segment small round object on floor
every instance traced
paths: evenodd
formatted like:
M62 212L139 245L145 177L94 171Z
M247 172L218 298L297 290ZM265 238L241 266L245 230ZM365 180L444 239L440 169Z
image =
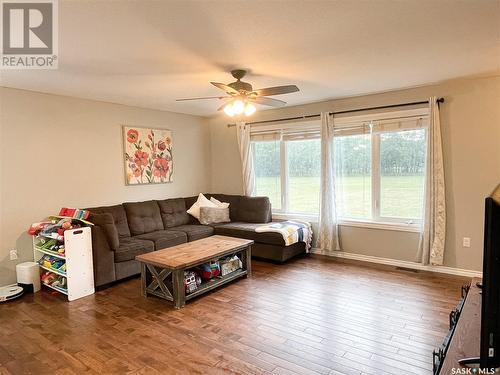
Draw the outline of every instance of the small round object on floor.
M23 293L23 288L19 286L15 285L9 285L11 286L0 287L0 302L4 302L20 297Z

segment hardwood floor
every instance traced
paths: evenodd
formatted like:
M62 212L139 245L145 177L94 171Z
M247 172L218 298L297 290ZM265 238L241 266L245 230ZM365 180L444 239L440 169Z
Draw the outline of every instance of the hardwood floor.
M432 349L440 344L448 328L448 314L458 301L463 278L442 277L430 274L378 269L360 265L340 263L325 257L314 256L291 261L284 266L253 261L253 278L243 279L188 303L184 309L175 310L166 301L153 297L141 298L139 279L130 280L71 303L43 292L0 305L0 374L52 374L113 373L146 374L164 373L231 374L432 374Z

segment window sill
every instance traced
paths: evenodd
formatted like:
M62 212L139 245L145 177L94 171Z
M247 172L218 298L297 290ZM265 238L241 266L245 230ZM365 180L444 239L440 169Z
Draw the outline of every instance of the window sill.
M340 226L355 227L361 228L376 229L394 231L400 231L417 233L421 231L419 224L412 224L388 222L377 222L365 220L342 219L338 221ZM318 215L310 214L302 214L280 213L273 213L271 218L281 220L290 220L297 219L307 221L314 223L318 223L319 219Z
M365 220L359 220L346 219L342 220L339 220L339 225L344 226L365 228L374 229L388 230L393 231L397 231L412 232L417 233L421 231L419 224L411 224L392 222L377 222Z

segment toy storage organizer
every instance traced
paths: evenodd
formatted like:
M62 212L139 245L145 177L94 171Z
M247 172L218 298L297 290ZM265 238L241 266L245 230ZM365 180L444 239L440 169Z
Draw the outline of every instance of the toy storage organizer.
M64 241L57 241L57 246L64 246L64 253L59 252L55 249L52 250L41 247L52 238L39 235L33 237L34 261L38 262L44 257L58 265L63 261L65 266L57 268L42 264L40 264L40 274L47 272L53 273L55 278L64 281L60 284L66 285L64 286L47 284L42 281L42 285L50 288L67 295L69 301L93 294L95 292L94 283L92 251L91 232L91 227L83 227L64 231Z

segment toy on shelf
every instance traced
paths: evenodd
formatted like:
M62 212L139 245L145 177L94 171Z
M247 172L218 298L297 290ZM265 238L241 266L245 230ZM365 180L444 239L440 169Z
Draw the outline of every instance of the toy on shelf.
M38 235L44 228L46 226L52 223L51 221L45 221L41 222L33 223L28 230L27 234L34 236Z
M39 241L37 245L40 249L44 250L48 250L55 253L59 254L60 256L64 256L65 254L65 249L64 244L60 242L60 240L55 239L51 238L39 237L38 235L37 240Z
M94 225L86 220L90 216L90 211L73 208L61 208L59 215L48 216L48 220L32 224L28 230L28 234L34 236L41 236L58 240L59 241L64 241L64 231L71 229L75 229L86 226Z
M225 258L220 260L221 276L224 276L236 271L242 268L242 263L240 259L237 255L233 255L235 256Z
M213 262L203 264L195 269L202 279L206 281L210 280L211 278L218 277L220 274L220 266L218 261L211 261Z
M48 286L56 287L61 288L65 290L67 289L67 282L66 277L59 275L53 273L49 271L48 271L41 273L41 279L42 283Z
M59 216L66 217L71 217L71 218L83 220L87 220L90 215L90 211L74 208L70 208L62 207L59 213Z
M50 285L57 279L57 275L51 272L47 271L42 273L41 274L41 280L44 284L49 285Z
M184 271L184 282L186 295L187 294L194 292L202 282L200 276L198 275L193 271Z
M66 264L65 266L65 261L62 259L56 258L52 256L48 255L45 255L37 262L44 267L49 268L63 272L65 272Z

